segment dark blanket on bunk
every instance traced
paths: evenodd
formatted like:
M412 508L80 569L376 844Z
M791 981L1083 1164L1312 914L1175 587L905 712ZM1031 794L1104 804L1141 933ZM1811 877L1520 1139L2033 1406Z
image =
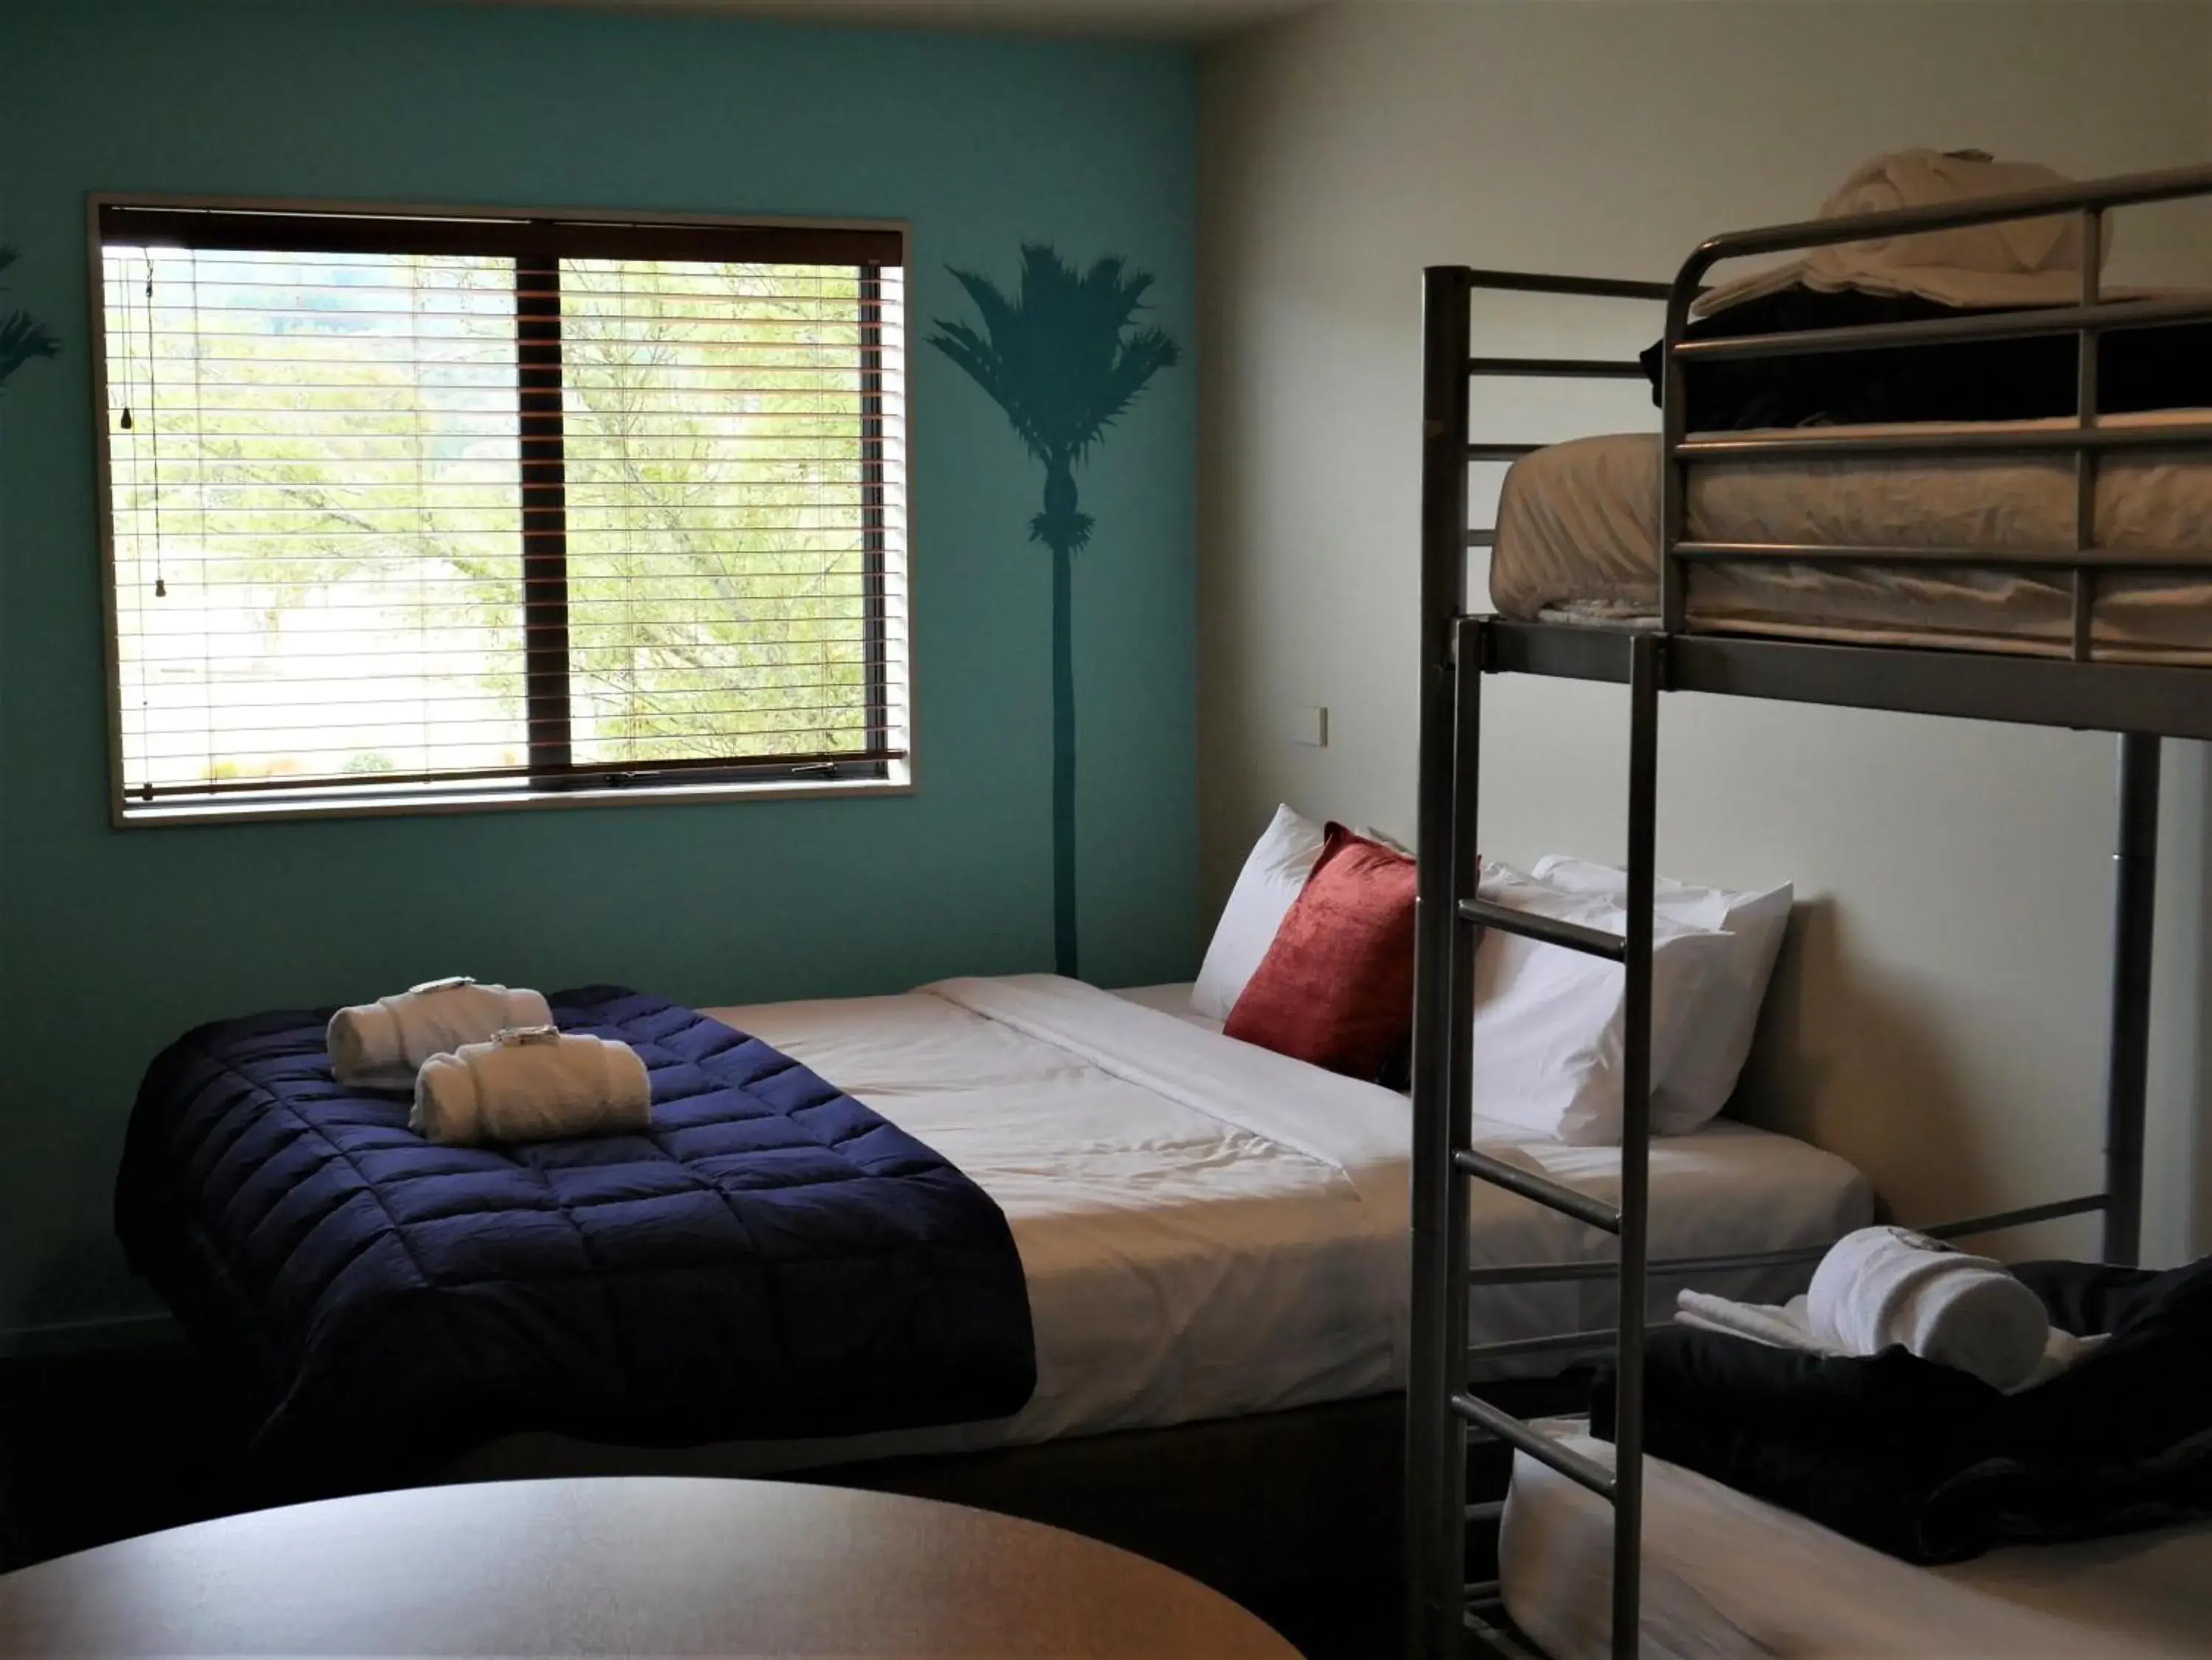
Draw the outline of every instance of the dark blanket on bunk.
M2069 416L2075 413L2076 336L2063 336L1686 365L1686 427L1693 431L1929 421L1999 421ZM2106 413L2212 406L2212 324L2191 323L2109 331L2102 339L2098 379L2099 409ZM1849 290L1830 294L1796 285L1726 309L1689 325L1687 338L1696 340L1966 316L1972 313L1913 296L1887 296ZM1658 402L1662 347L1656 343L1640 357Z
M266 1493L301 1494L386 1480L506 1433L535 1429L627 1445L836 1434L1002 1416L1023 1406L1035 1383L1025 1278L1005 1218L992 1200L948 1161L769 1045L687 1009L618 988L598 987L553 997L559 1026L629 1043L648 1066L654 1100L649 1132L501 1147L436 1147L408 1130L409 1099L337 1086L324 1051L326 1012L270 1014L199 1027L157 1057L141 1086L118 1179L116 1226L132 1266L168 1298L249 1436L249 1481Z
M1698 1471L1899 1557L1923 1564L1966 1560L1998 1544L2075 1540L2212 1515L2212 1258L2163 1273L2063 1263L2028 1263L2015 1271L2045 1302L2055 1324L2075 1334L2112 1333L2102 1347L2050 1381L2008 1396L1967 1373L1927 1362L1899 1348L1869 1359L1830 1359L1676 1325L1653 1332L1646 1350L1646 1446L1650 1454ZM1614 1427L1613 1378L1600 1376L1592 1400L1592 1433L1610 1440Z

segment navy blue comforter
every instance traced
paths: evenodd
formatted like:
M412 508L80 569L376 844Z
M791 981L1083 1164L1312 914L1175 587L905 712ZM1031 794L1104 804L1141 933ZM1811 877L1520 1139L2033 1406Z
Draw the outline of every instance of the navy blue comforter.
M407 1130L408 1100L337 1086L324 1051L325 1012L273 1014L198 1028L156 1058L141 1086L118 1179L116 1226L133 1267L166 1294L244 1422L254 1478L278 1492L331 1491L382 1480L510 1431L540 1430L630 1445L835 1434L1001 1416L1019 1409L1034 1389L1034 1354L1024 1280L1006 1221L991 1199L950 1163L791 1059L692 1010L604 986L555 997L559 1025L631 1043L651 1070L654 1106L649 1133L495 1148L434 1147Z

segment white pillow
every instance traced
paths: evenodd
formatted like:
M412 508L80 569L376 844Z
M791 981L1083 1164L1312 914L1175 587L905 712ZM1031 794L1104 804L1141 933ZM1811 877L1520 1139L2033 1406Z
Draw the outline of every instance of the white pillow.
M1759 1010L1784 936L1794 897L1790 883L1763 892L1741 892L1698 887L1661 877L1655 883L1655 915L1687 927L1724 931L1732 938L1724 969L1711 979L1688 1038L1663 1075L1664 1096L1655 1110L1655 1128L1663 1134L1687 1133L1721 1112L1734 1090L1751 1047ZM1553 888L1625 903L1626 877L1619 869L1572 857L1550 855L1534 865L1534 877Z
M1621 965L1494 930L1486 930L1476 954L1472 1051L1473 1111L1479 1116L1576 1145L1617 1145L1622 1135L1625 971ZM1662 914L1654 920L1652 1069L1654 1127L1688 1117L1688 1107L1672 1100L1669 1075L1695 1026L1711 978L1725 972L1731 938ZM1619 934L1626 928L1625 911L1606 894L1572 894L1501 864L1485 861L1479 893L1485 899L1529 912Z
M1324 830L1283 804L1248 856L1212 938L1190 998L1194 1013L1224 1021L1268 949L1285 915L1297 898L1322 851Z

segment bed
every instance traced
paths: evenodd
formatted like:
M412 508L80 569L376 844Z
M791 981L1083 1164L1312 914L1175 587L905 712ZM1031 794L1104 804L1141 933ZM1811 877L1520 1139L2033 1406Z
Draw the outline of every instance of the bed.
M118 1180L118 1226L133 1263L168 1297L239 1427L240 1497L305 1497L380 1486L580 1474L778 1474L975 1503L1103 1536L1256 1601L1275 1585L1381 1582L1396 1561L1407 1366L1410 1107L1407 1096L1225 1037L1180 984L1118 993L1042 975L945 981L900 996L690 1010L611 987L556 996L556 1019L638 1044L655 1082L652 1132L507 1148L433 1147L406 1130L407 1100L337 1087L321 1048L325 1010L264 1015L187 1033L149 1069ZM1867 1219L1871 1195L1848 1163L1792 1139L1726 1122L1656 1146L1659 1249L1691 1257L1826 1242ZM1505 1192L1486 1192L1470 1252L1476 1264L1602 1260L1610 1240ZM1470 1291L1475 1330L1529 1339L1580 1330L1608 1316L1609 1288L1583 1281ZM1487 1124L1482 1144L1514 1166L1604 1195L1618 1187L1620 1153ZM1527 1409L1572 1410L1583 1397L1565 1353L1521 1354L1493 1373ZM840 1208L884 1175L924 1184L921 1210ZM1795 1288L1790 1272L1732 1275L1721 1288L1754 1298ZM914 1250L911 1226L956 1248ZM831 1152L878 1172L856 1184Z
M2077 482L2072 457L1838 457L1703 462L1690 473L1686 538L1703 542L1883 548L1973 548L1990 554L2072 547ZM1803 639L2067 656L2071 647L2071 584L2068 574L1871 565L1820 567L1770 560L1703 566L1690 575L1689 621L1702 630ZM1655 434L1605 434L1547 446L1514 462L1502 487L1489 579L1492 603L1508 618L1565 623L1644 622L1656 618L1659 594L1659 438ZM2096 485L2097 565L2122 555L2184 554L2197 547L2212 508L2212 451L2116 453L2100 470ZM2212 661L2212 586L2200 575L2121 572L2100 579L2093 640L2099 656L2113 661ZM1820 439L1939 434L1959 427L1926 424L1818 427ZM2206 422L2203 410L2112 415L2103 424L2118 430ZM1788 431L1762 429L1701 436L1746 440L1788 439ZM2070 420L2002 423L2014 431L2065 432Z
M1910 1566L1686 1469L1648 1460L1644 1536L1643 1651L1655 1660L1801 1660L1914 1654L2033 1660L2092 1655L2112 1660L2167 1660L2204 1654L2212 1633L2212 1527L2183 1526L2072 1544L2003 1548L1963 1564L1934 1568ZM1517 1457L1498 1551L1503 1600L1516 1625L1555 1660L1595 1660L1608 1653L1613 1514L1603 1500L1534 1460ZM1569 1423L1550 1424L1571 1448L1609 1467L1613 1450Z
M555 994L558 1022L634 1045L652 1076L653 1118L647 1130L507 1146L437 1146L407 1128L407 1095L337 1085L323 1048L326 1011L277 1012L198 1028L156 1057L140 1090L118 1176L117 1226L131 1264L163 1292L221 1380L242 1433L244 1479L273 1496L314 1496L432 1470L507 1473L533 1448L554 1468L596 1445L755 1474L1226 1421L1391 1396L1407 1373L1410 1110L1405 1095L1225 1036L1179 985L1116 995L1058 976L949 979L897 996L694 1010L614 986ZM1868 1220L1871 1196L1850 1165L1790 1138L1726 1123L1656 1146L1656 1249L1685 1258L1823 1244ZM1473 1265L1602 1259L1604 1236L1503 1190L1486 1192L1469 1248ZM1557 1336L1610 1317L1603 1287L1573 1281L1470 1289L1474 1329L1500 1339ZM1621 1153L1489 1123L1479 1139L1505 1166L1604 1198L1618 1186ZM1753 1297L1791 1290L1788 1273L1738 1276L1720 1288ZM1557 1372L1559 1355L1516 1354L1499 1376Z

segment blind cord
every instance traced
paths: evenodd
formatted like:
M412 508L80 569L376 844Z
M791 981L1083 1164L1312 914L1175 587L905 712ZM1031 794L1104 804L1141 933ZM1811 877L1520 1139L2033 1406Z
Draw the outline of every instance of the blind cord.
M410 399L416 502L416 547L410 563L414 573L414 603L417 663L425 668L433 661L428 627L430 597L423 580L423 567L433 545L433 524L428 505L426 456L430 441L424 410L431 395L426 389ZM424 361L422 330L422 290L425 281L436 269L421 261L409 261L404 267L408 274L409 329L409 360L418 366ZM419 703L419 739L426 768L433 752L431 702L426 695Z
M130 476L134 494L143 488L144 477L139 438L132 408L135 381L133 368L134 323L131 315L132 297L129 283L119 282L122 316L122 405L118 428L130 434L128 456ZM134 569L143 568L145 550L143 514L134 508L129 518ZM141 712L149 707L149 699L142 672L138 688ZM118 279L125 275L125 262L119 257L115 267ZM143 787L146 798L151 799L151 785Z
M192 445L192 501L197 515L196 553L204 582L208 544L207 499L208 427L204 404L201 364L207 343L201 332L204 325L198 278L198 249L187 250L190 318L191 404L194 425ZM166 597L166 585L157 573L157 597Z
M155 357L155 286L150 250L142 252L145 265L144 289L147 388L152 463L152 508L155 575L155 598L167 598L161 509L161 459L159 444L158 376Z

